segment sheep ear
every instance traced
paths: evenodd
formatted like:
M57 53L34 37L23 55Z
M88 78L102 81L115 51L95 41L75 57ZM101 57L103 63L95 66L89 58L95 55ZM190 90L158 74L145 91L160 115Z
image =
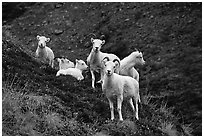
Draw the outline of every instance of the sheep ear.
M47 37L46 42L49 42L50 40L50 38L48 38Z
M36 38L38 39L36 40L39 40L40 36L38 34Z
M77 58L76 60L75 60L77 64L79 60Z
M94 40L92 37L91 40L92 44Z
M105 40L103 40L102 43L102 45L105 44Z
M102 60L101 62L104 67L106 65L104 64L108 61L106 60Z

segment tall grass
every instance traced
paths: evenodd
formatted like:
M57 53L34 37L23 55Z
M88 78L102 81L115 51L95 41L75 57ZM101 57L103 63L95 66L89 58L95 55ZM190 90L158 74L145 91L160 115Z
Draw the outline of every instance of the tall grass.
M161 128L161 131L169 135L170 136L177 136L178 135L178 131L174 128L174 124L171 122L169 122L165 121L167 122L162 122L161 125L160 130Z
M173 108L167 107L167 102L161 102L161 104L152 100L153 96L150 94L143 96L143 104L149 106L154 112L149 120L154 123L157 124L158 124L158 128L164 133L170 136L176 136L181 134L179 133L175 127L175 122L177 122L177 118L173 115Z
M89 135L93 132L85 125L80 124L76 119L76 117L70 117L69 111L66 112L66 109L63 109L62 105L56 101L53 97L46 95L38 95L33 92L31 94L29 87L29 83L26 83L22 88L20 84L21 81L17 79L17 75L8 77L6 81L3 81L2 92L2 129L3 135L22 135L26 136L27 135L31 136L46 135L77 135L85 133ZM62 110L66 113L61 114ZM86 128L86 131L81 129Z
M193 124L183 124L182 126L183 132L184 130L185 135L190 136L192 135L193 129L191 125Z

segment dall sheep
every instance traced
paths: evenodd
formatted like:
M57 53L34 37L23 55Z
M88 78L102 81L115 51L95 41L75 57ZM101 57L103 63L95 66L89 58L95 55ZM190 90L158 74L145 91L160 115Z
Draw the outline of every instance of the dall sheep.
M121 75L129 76L132 77L138 81L139 81L139 74L135 68L134 67L134 66L139 65L144 65L145 63L144 58L143 60L143 55L142 53L138 51L135 51L133 52L128 56L121 60L120 64L120 68L119 73Z
M48 47L47 48L46 43L50 41L50 38L46 38L45 36L41 36L37 35L38 45L36 52L36 57L41 59L42 60L48 61L49 65L53 68L54 66L54 54L52 50Z
M82 71L87 69L88 67L84 61L82 60L77 60L76 58L76 63L75 68L62 69L57 72L56 76L63 75L70 75L74 77L78 80L83 80L84 78L82 74Z
M113 101L116 97L117 101L117 109L119 116L119 120L121 121L123 120L121 110L123 99L127 99L130 104L135 114L135 116L137 120L139 119L138 114L138 102L140 102L139 87L139 83L133 78L129 76L123 76L116 73L114 73L114 69L119 67L120 65L120 64L119 60L115 59L113 61L109 61L109 59L110 58L106 57L102 60L102 62L104 65L104 81L102 84L102 90L106 96L109 102L111 114L111 120L115 119L114 118L114 112ZM134 105L135 102L135 107Z
M60 58L61 57L56 57L58 58L54 58L58 61L59 65L59 70L63 69L74 68L75 67L74 63L66 58L62 57Z
M87 58L87 64L89 65L92 78L92 88L96 89L95 88L95 84L94 86L95 81L95 77L94 72L99 72L101 75L101 80L97 82L102 82L103 80L104 73L103 72L103 67L101 63L101 62L104 57L108 57L110 60L117 59L120 61L120 60L117 56L113 54L105 53L101 52L100 50L102 46L105 42L105 40L95 39L91 38L91 41L93 45L92 49L88 57ZM115 70L116 73L119 73L119 70Z

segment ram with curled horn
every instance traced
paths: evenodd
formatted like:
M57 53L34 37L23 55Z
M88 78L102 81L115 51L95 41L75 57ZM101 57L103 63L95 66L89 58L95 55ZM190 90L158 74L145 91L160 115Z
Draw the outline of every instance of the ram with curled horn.
M117 99L117 109L119 116L119 120L122 121L123 119L121 110L122 106L123 100L127 100L129 103L134 113L134 115L137 120L139 119L138 112L138 102L140 102L139 87L139 83L134 78L127 76L123 76L116 73L114 73L115 68L118 68L120 63L120 61L116 59L115 59L112 61L103 62L104 66L103 73L104 71L104 76L102 86L102 90L103 92L106 96L109 102L110 109L111 113L111 120L115 119L114 118L114 99Z
M102 83L103 81L103 77L104 75L103 70L103 66L101 61L106 57L108 57L110 61L111 60L118 59L120 62L120 60L116 55L109 53L105 53L100 51L102 46L103 45L105 44L105 40L95 39L91 38L92 45L93 43L92 49L88 57L87 58L87 64L89 65L92 78L92 88L95 89L95 76L94 72L96 72L100 73L101 77L101 78L98 82L98 83ZM119 73L119 69L115 70L115 72Z

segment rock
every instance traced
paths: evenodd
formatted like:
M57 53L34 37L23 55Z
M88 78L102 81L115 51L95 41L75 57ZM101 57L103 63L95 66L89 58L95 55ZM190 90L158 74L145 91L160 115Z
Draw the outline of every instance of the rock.
M188 23L192 23L194 21L190 20L189 19Z
M126 19L125 20L125 21L129 21L131 19L128 18Z
M71 26L72 24L70 20L69 20L65 21L65 22L67 26Z
M65 31L57 29L55 31L54 29L54 34L57 35L61 34Z
M59 8L63 6L63 3L57 3L55 6L55 8Z
M69 46L68 49L69 50L73 49Z

